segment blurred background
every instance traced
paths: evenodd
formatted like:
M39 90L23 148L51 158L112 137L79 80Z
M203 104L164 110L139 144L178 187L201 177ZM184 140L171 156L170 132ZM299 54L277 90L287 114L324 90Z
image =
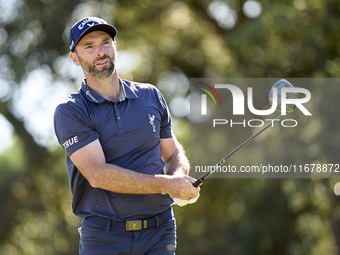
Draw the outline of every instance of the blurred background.
M71 211L71 193L68 186L65 153L57 143L53 129L53 114L55 106L70 93L78 89L83 75L81 69L74 66L69 57L69 29L77 20L85 16L99 16L117 27L118 69L120 78L153 84L161 90L169 105L174 121L174 131L190 157L189 90L190 78L248 77L253 78L337 78L340 73L340 61L339 26L340 2L336 0L245 1L229 0L154 1L148 0L85 1L53 0L0 0L0 209L0 255L78 254L79 237L77 229L80 221ZM340 254L340 190L339 179L308 178L304 179L208 179L202 187L201 197L196 204L181 208L175 207L178 229L178 254L259 254L263 255ZM323 85L310 91L319 104L313 113L313 122L308 124L306 130L301 129L301 141L306 147L306 151L300 149L295 153L304 164L316 160L331 163L338 159L340 137L338 130L338 101L339 87ZM282 146L294 150L285 137L277 141L273 136L264 143L258 142L246 149L265 152L244 154L249 166L255 156L265 160L268 147ZM250 135L246 132L229 132L219 143L229 144L224 149L228 152Z

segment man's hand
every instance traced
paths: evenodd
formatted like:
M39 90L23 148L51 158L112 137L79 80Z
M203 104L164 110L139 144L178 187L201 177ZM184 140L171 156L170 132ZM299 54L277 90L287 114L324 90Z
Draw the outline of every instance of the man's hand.
M166 187L166 193L173 197L174 200L177 205L182 206L186 206L184 205L195 203L198 199L200 195L199 193L200 189L200 187L194 187L192 184L196 181L195 179L185 175L180 175L182 176L162 176L167 178Z
M198 199L200 195L199 190L200 192L200 187L197 187L197 188L193 186L192 185L196 180L188 176L185 176L186 181L189 181L191 186L192 187L193 187L195 192L198 195L188 198L190 199L182 199L178 197L173 197L175 204L182 207L188 204L192 204L196 202Z
M196 181L195 179L185 175L177 176L169 176L165 175L162 177L167 179L166 184L166 193L173 197L174 198L178 198L184 200L188 200L192 198L196 198L199 195L200 187L195 188L192 184Z

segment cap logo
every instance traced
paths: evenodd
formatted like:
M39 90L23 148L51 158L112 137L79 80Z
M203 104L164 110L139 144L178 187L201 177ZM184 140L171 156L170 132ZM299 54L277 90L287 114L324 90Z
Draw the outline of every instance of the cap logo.
M79 24L78 29L81 30L83 29L86 23L90 21L95 21L91 24L88 24L91 28L97 21L93 19L89 18L85 18L82 22L83 23Z

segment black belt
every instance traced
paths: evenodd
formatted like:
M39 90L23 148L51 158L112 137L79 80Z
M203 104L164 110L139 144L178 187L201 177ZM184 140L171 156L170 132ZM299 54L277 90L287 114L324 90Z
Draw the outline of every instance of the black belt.
M171 208L166 211L162 213L146 219L140 220L120 221L116 221L98 216L91 216L83 219L86 221L95 224L99 225L106 226L113 229L124 229L128 231L136 231L145 229L149 228L153 228L157 227L161 224L169 220L173 217L172 208Z

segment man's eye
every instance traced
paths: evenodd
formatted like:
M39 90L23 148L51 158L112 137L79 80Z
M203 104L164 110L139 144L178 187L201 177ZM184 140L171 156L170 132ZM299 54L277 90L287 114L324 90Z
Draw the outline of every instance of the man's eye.
M91 49L93 47L89 45L84 48L86 49Z

